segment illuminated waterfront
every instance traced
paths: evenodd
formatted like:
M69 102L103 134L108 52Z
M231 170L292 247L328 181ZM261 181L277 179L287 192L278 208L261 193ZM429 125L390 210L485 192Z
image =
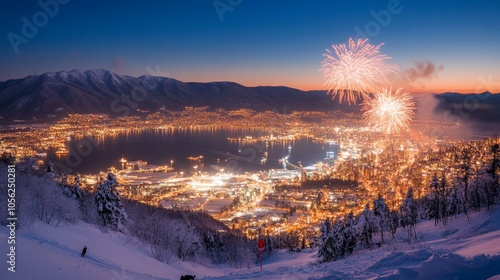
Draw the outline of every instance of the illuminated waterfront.
M303 137L289 140L264 142L241 141L230 141L226 138L242 136L247 139L256 139L260 136L271 136L272 132L253 129L238 129L218 128L216 129L186 129L164 130L150 130L127 134L123 133L105 137L97 141L97 145L93 146L92 152L85 156L78 167L78 172L86 174L98 173L112 166L120 170L119 158L123 157L129 160L142 160L151 165L170 165L170 160L177 171L183 171L190 174L195 172L194 166L198 166L196 172L204 172L215 173L223 169L232 168L234 172L256 171L282 167L281 159L286 155L290 155L288 161L295 165L301 164L310 165L322 160L328 151L338 152L338 147L323 143L315 142L310 138ZM51 149L47 156L47 160L64 164L71 154L61 155L55 154L55 149ZM80 141L74 138L66 143L68 149L76 151ZM202 159L197 158L202 155Z

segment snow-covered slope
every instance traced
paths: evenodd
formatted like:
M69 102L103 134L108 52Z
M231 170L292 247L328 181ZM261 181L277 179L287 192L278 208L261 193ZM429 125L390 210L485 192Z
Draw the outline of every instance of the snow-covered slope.
M15 274L7 270L6 255L8 248L7 240L8 232L6 227L0 227L0 252L2 252L3 267L0 271L0 279L18 279L22 280L37 279L174 279L179 279L182 274L210 275L215 276L223 274L218 271L196 264L187 262L170 264L162 263L152 258L148 246L144 246L136 239L120 233L112 232L104 233L92 225L84 224L60 226L57 228L38 222L30 229L18 231L16 235L16 251L17 261ZM81 250L85 245L89 248L85 257L80 257Z
M491 213L486 212L472 213L470 221L463 215L456 217L445 226L441 224L435 226L433 221L422 222L417 225L417 232L419 240L416 244L408 245L405 229L399 229L395 239L380 248L369 250L358 251L345 259L328 263L319 264L316 259L317 251L310 250L305 252L297 253L283 252L272 257L264 262L263 271L258 267L252 268L246 271L235 271L230 275L223 277L207 277L207 279L284 279L288 280L299 279L446 279L487 279L496 275L500 280L500 207L496 206Z
M405 237L406 232L401 228L395 239L379 248L371 250L358 251L345 259L328 263L318 264L315 250L309 249L299 253L280 252L266 259L262 271L257 264L249 269L239 269L224 267L208 267L198 264L187 262L168 264L161 263L152 258L148 248L135 239L123 234L114 232L104 233L94 226L82 223L75 225L60 226L56 228L37 222L33 228L17 231L17 264L15 273L7 272L6 255L3 253L3 267L0 271L0 279L180 279L180 275L193 274L199 279L368 279L485 279L495 276L500 280L500 207L496 206L492 212L472 213L470 220L462 215L455 218L446 225L435 226L433 220L417 224L418 243L409 245ZM0 253L7 252L7 229L3 226L0 230ZM88 251L84 258L80 257L81 250L86 244Z

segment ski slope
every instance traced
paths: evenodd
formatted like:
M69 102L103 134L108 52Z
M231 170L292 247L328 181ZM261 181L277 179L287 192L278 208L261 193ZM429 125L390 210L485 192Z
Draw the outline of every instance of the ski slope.
M37 222L31 228L18 230L16 236L16 250L17 261L15 273L9 272L6 264L8 248L7 240L8 228L0 227L0 252L2 252L3 266L0 271L0 279L164 279L179 279L182 274L195 274L197 279L404 279L489 279L500 279L500 207L496 206L492 212L472 213L469 221L463 214L454 218L446 225L435 226L433 221L428 221L417 224L418 243L408 244L405 229L400 229L395 238L380 248L358 251L345 259L328 263L317 263L317 249L307 249L299 253L282 251L276 253L264 260L263 271L257 264L252 268L238 269L225 266L203 265L191 262L162 263L152 258L148 247L136 239L120 233L112 232L103 233L96 226L83 223L60 226L56 228ZM80 257L81 251L84 245L88 246L87 256Z

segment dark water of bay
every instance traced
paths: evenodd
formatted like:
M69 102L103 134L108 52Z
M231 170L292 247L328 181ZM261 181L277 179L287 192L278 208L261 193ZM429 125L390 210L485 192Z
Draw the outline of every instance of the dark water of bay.
M121 166L119 159L123 157L130 161L142 160L154 165L171 165L171 160L176 171L182 171L188 175L194 172L196 165L198 171L213 173L218 172L223 169L227 172L239 173L244 172L283 168L281 159L287 155L290 164L307 166L323 160L326 156L326 151L334 151L337 155L339 147L335 145L331 146L326 143L318 143L309 138L303 138L285 142L253 143L230 142L226 138L243 137L250 136L255 137L271 135L270 132L252 129L239 129L218 128L214 129L185 129L163 130L147 130L139 132L123 134L98 140L83 155L77 152L79 146L83 140L73 139L67 142L67 147L70 151L70 155L57 156L53 150L48 152L47 159L70 167L75 172L83 174L94 174L113 166L120 170ZM203 155L203 161L189 160L188 157L198 157ZM266 156L267 152L267 160L263 163L262 159Z

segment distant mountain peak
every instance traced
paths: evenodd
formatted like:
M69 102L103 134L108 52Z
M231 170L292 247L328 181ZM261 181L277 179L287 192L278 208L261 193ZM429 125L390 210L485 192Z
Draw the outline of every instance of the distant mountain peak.
M19 79L0 82L0 117L7 119L21 119L28 120L34 118L41 120L54 115L60 118L67 114L76 113L85 114L92 113L107 114L114 116L159 112L162 108L169 110L182 110L188 106L200 107L207 106L211 109L221 108L231 110L245 108L259 111L281 109L286 105L287 111L298 110L331 110L335 108L342 108L353 111L352 107L334 104L330 97L321 92L311 93L295 89L283 87L248 87L229 81L222 81L205 83L199 82L182 82L172 78L148 75L137 77L122 75L103 69L84 70L74 69L65 71L49 72L38 75L34 75Z

